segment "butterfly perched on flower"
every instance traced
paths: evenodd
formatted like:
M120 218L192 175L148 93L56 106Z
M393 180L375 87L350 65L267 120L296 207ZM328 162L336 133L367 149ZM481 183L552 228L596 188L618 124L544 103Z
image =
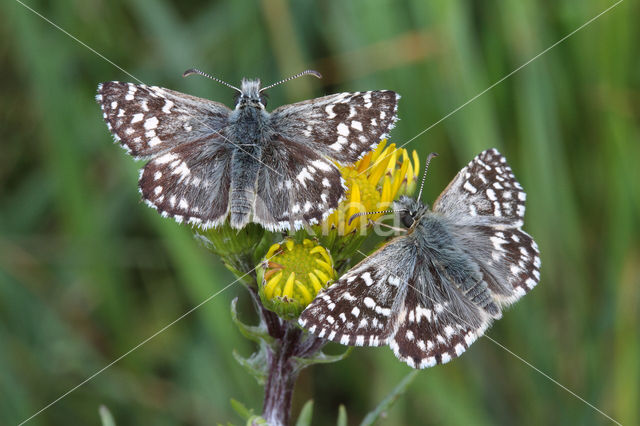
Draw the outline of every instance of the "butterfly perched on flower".
M539 282L540 261L538 248L533 239L522 229L526 195L503 156L494 148L481 153L462 169L435 202L432 209L420 201L404 196L394 203L393 210L408 229L406 233L393 239L351 269L325 291L320 293L299 317L299 324L316 336L347 345L368 346L388 345L398 358L414 368L424 368L448 361L462 354L489 326L493 320L502 317L502 308L517 301Z
M243 79L239 89L197 70L189 70L183 75L202 74L236 90L238 94L234 111L220 103L155 86L118 82L106 82L99 85L97 98L110 131L134 158L149 160L140 173L139 188L145 202L166 217L207 228L219 226L228 218L231 226L238 229L250 222L255 222L272 231L299 228L305 223L314 224L327 217L337 206L345 191L343 180L335 163L352 163L371 150L385 137L396 121L398 95L391 91L373 91L335 94L279 107L270 113L266 111L265 90L285 81L308 74L320 77L319 73L309 70L261 89L260 81Z

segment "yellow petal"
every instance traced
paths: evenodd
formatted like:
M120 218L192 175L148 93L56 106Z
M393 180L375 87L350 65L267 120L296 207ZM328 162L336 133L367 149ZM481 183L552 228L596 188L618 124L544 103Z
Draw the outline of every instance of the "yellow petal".
M310 272L308 275L310 281L316 293L317 294L323 287L322 283L320 281L317 276Z
M392 188L391 193L392 198L395 198L404 180L405 175L407 172L409 166L410 168L410 162L406 161L408 162L403 162L403 163L399 172L394 175L394 180Z
M380 205L380 209L386 209L390 204L394 197L394 194L392 194L392 185L389 176L384 176L384 182L382 190ZM376 218L381 216L380 215L376 215Z
M317 246L309 252L312 254L319 253L320 253L324 259L325 259L328 264L332 265L332 259L331 257L325 248L321 246Z
M366 154L362 159L357 162L357 170L358 174L359 174L365 171L368 167L370 163L373 156L373 153L369 152L371 153Z
M312 301L313 297L306 287L298 280L295 280L295 286L296 290L300 293L303 300L300 300L300 301L302 305L306 305L310 303Z
M420 170L420 162L419 157L416 151L414 150L412 154L415 165L414 167L414 171L416 176L419 174Z
M387 142L387 139L385 139L380 142L376 148L372 153L371 161L376 161L385 150Z
M293 250L295 244L293 240L290 239L286 241L285 244L288 250L291 251Z
M386 173L392 174L395 169L397 160L397 155L398 151L394 149L387 159L387 162Z
M360 221L354 220L349 226L348 221L354 214L359 212L361 204L360 191L359 187L356 183L351 189L351 195L349 201L349 205L346 216L345 221L345 233L347 233L356 226L354 225Z
M314 271L315 275L319 277L322 283L326 284L330 279L328 275L327 275L322 271L318 269L314 269Z
M386 162L381 159L385 157L381 157L372 168L369 172L370 173L368 180L371 185L377 185L380 180L386 169Z
M281 297L282 296L287 297L291 299L293 298L293 287L295 279L295 272L291 272L291 273L288 278L282 291Z
M333 269L331 265L328 263L324 261L319 259L315 259L316 263L318 264L331 274L332 269Z
M266 282L266 284L264 288L264 293L267 299L272 299L274 296L275 290L283 275L282 271L276 275L272 278Z
M268 259L272 257L276 251L280 248L280 244L276 243L277 244L273 244L269 249L265 257Z

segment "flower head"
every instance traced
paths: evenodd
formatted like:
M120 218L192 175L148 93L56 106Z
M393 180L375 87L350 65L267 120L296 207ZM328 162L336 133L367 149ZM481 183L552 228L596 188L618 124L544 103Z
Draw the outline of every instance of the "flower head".
M328 250L308 239L304 239L301 243L291 239L287 239L271 246L258 270L259 294L264 306L286 319L296 318L309 303L313 300L320 290L327 287L329 283L335 279L336 275L333 265L333 260Z
M345 198L322 225L329 229L337 229L339 235L345 235L366 225L369 219L375 220L381 216L380 214L355 218L349 225L349 220L353 214L361 212L370 212L388 209L398 195L411 193L414 189L419 169L419 159L417 153L413 151L410 156L408 151L393 144L388 145L385 138L374 151L368 153L352 166L339 166L347 187Z

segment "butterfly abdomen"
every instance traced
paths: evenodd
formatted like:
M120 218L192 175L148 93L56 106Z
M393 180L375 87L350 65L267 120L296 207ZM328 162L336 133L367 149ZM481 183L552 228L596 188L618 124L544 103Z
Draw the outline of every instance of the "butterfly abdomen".
M262 149L258 144L252 145L247 144L237 148L233 151L232 158L232 168L230 192L230 222L231 226L238 229L244 227L250 220L255 203L258 173L260 168L260 163L253 159L260 158L262 153Z

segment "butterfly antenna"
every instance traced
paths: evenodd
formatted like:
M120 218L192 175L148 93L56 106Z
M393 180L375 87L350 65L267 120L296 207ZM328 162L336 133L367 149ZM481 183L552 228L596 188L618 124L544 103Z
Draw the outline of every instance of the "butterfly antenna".
M351 223L356 217L368 215L379 214L394 213L403 210L385 210L383 211L363 212L353 214L350 218L348 222L348 225L352 224Z
M197 74L203 76L220 83L241 93L241 90L234 86L210 75L204 72L197 69L192 68L185 71L182 76L185 77L195 74Z
M260 93L268 89L280 84L297 78L306 75L311 75L317 78L322 78L322 76L318 71L312 70L306 70L287 78L260 89Z
M428 155L422 179L418 196L417 195L417 200L421 200L421 197L426 177L427 172L431 159L438 156L438 154L434 152L433 152Z

